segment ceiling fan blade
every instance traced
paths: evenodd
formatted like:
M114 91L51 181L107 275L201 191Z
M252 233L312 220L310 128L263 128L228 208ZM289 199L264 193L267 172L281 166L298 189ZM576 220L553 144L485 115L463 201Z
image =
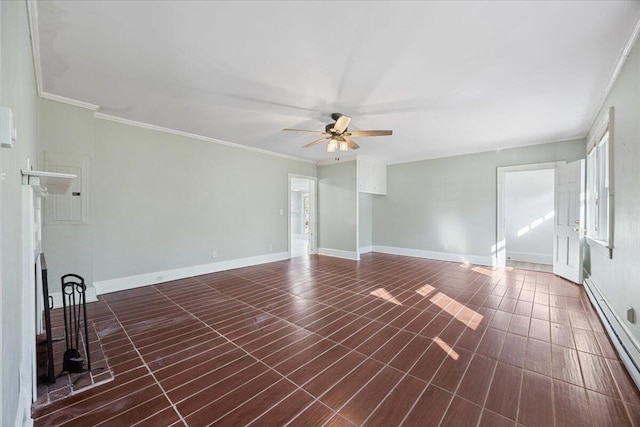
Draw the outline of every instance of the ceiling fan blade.
M283 131L287 131L302 132L312 133L325 134L325 132L321 131L308 130L294 129L283 129Z
M348 136L360 137L371 136L383 136L392 135L393 130L364 130L360 131L356 131L348 132L345 134Z
M321 142L330 138L331 137L323 137L308 144L302 147L304 148L308 148Z
M350 138L346 136L343 136L343 138L347 143L350 149L351 148L353 150L360 148L358 144Z
M339 134L345 132L351 120L350 116L341 115L336 121L333 127L334 131Z

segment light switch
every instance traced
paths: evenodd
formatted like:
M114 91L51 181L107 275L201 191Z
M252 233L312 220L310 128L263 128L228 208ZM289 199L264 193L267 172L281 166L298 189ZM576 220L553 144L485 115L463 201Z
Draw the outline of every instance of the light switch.
M284 211L285 210L281 209L279 211L280 216L283 216L284 215Z
M0 107L0 146L7 148L12 148L14 142L17 139L16 134L16 130L13 123L13 116L12 109L7 107Z

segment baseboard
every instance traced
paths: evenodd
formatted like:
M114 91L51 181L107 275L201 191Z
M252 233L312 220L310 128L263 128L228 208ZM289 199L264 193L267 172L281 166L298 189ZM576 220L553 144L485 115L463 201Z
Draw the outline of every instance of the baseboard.
M34 424L33 420L31 416L31 396L26 386L19 395L19 399L18 404L16 409L16 413L14 425L16 427L32 427Z
M335 249L325 248L318 248L318 254L328 256L346 259L358 261L360 256L355 252Z
M359 248L360 255L361 254L373 252L373 246L369 245L370 246L364 246Z
M507 261L515 261L533 263L549 265L553 265L553 255L549 255L536 253L514 252L510 251L506 253Z
M610 338L634 382L640 389L640 345L621 320L611 308L605 298L599 290L592 278L587 277L584 281L584 287Z
M413 249L376 245L372 245L373 252L377 252L389 254L406 256L430 259L457 262L467 262L471 264L487 266L492 266L493 262L491 256L486 256L470 255L450 253Z
M243 258L193 266L138 275L106 280L94 282L94 284L97 295L131 289L195 276L256 265L284 260L290 258L288 252L275 253Z
M62 292L53 292L49 294L52 299L53 304L53 308L61 308L63 305L62 296ZM97 297L96 288L91 286L87 286L86 293L85 298L86 296L86 302L88 303L97 301Z

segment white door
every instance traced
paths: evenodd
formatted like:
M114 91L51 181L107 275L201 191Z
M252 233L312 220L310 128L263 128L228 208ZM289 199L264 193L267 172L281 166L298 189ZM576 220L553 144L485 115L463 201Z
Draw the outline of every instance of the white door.
M555 205L553 269L553 273L576 283L582 283L583 271L583 244L585 175L585 160L580 160L555 168Z

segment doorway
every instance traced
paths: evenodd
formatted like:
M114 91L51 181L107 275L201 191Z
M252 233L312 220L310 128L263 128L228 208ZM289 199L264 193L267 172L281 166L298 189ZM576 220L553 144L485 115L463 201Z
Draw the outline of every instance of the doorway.
M506 266L551 272L553 263L554 203L554 169L541 169L539 170L517 171L508 172L505 176L505 236Z
M555 180L554 175L556 167L567 162L562 161L537 164L499 167L498 172L497 240L493 250L494 265L499 268L508 267L529 269L552 272L553 268L553 251L555 210L554 205Z
M289 238L289 255L291 258L305 256L315 253L316 243L316 182L316 177L308 177L289 174L289 224L288 228Z

